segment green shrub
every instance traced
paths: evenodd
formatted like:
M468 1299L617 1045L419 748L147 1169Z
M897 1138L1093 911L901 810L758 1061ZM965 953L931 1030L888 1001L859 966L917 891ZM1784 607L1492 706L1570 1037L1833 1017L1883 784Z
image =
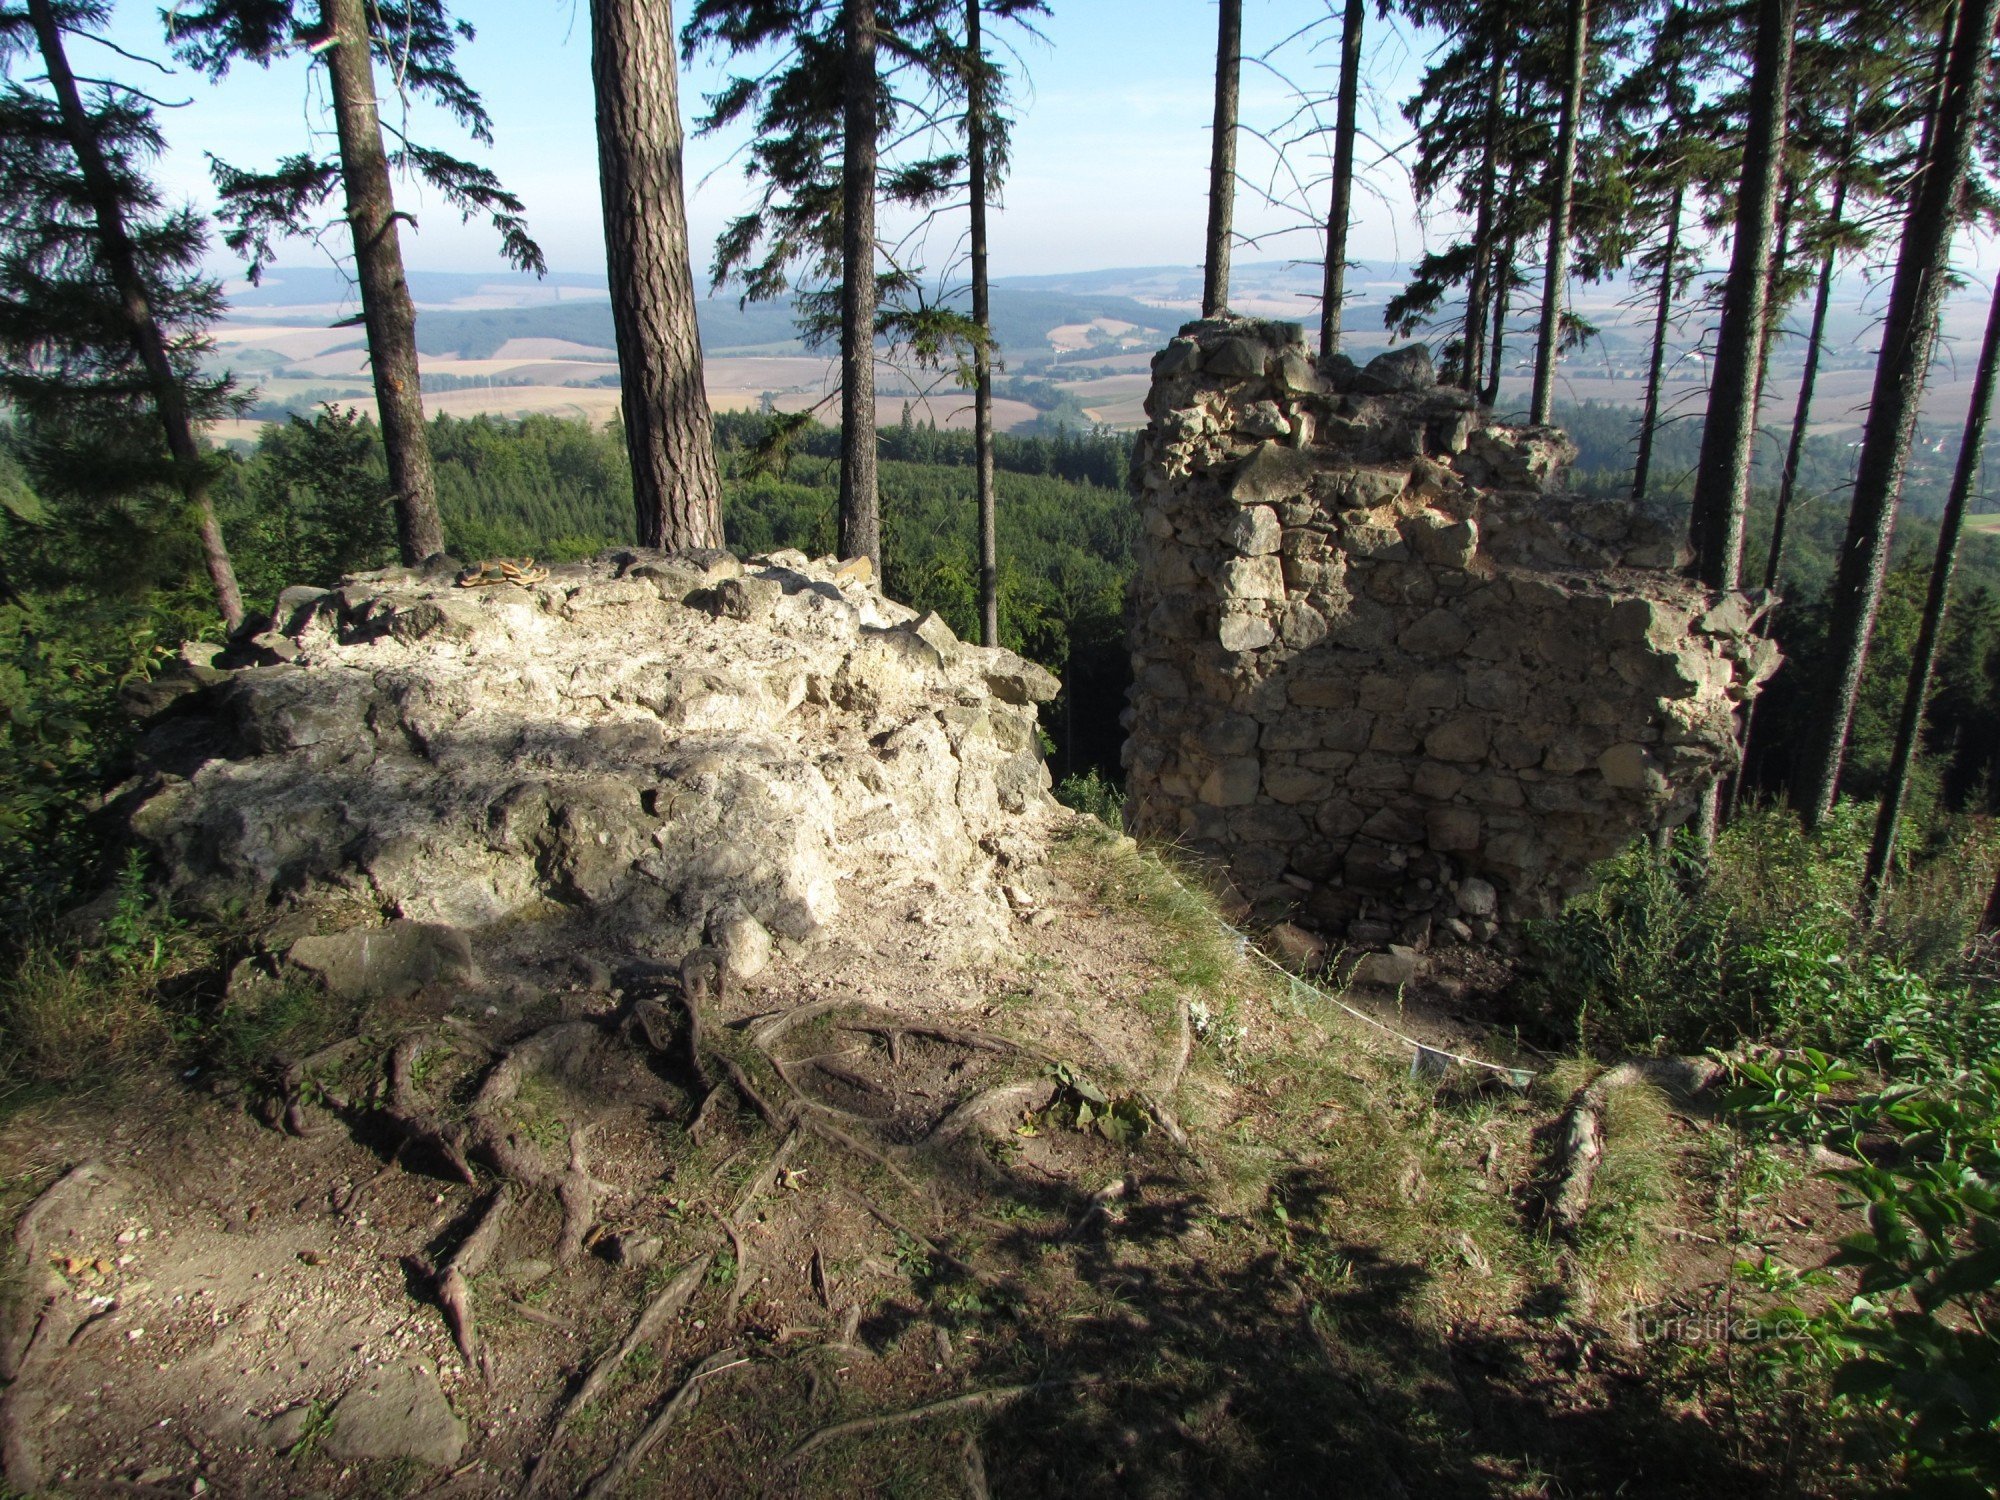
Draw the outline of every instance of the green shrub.
M1873 815L1868 806L1844 802L1812 837L1783 809L1753 809L1723 833L1709 862L1637 846L1600 868L1596 885L1555 918L1528 926L1526 970L1516 993L1530 1019L1566 1042L1612 1051L1686 1051L1756 1040L1892 1058L1916 1054L1963 1060L1982 1055L2000 1041L2000 1018L1990 986L1979 983L1964 961L1977 910L1992 835L1966 819L1937 824L1923 836L1926 858L1905 872L1875 928L1855 917L1862 859Z
M159 984L186 957L186 937L154 903L146 887L144 867L134 856L123 869L101 944L84 950L42 942L28 944L0 982L0 1070L14 1086L78 1087L158 1058L173 1042L172 1028L159 1000Z
M1085 772L1065 777L1055 788L1054 794L1059 802L1072 809L1095 817L1114 830L1123 831L1123 810L1126 798L1122 788L1093 767Z
M1854 1456L1882 1466L1920 1493L1983 1495L2000 1488L2000 1061L1989 1059L1970 1069L1919 1069L1903 1080L1853 1096L1860 1074L1824 1054L1812 1050L1766 1063L1738 1063L1730 1103L1753 1128L1830 1143L1855 1163L1830 1172L1848 1205L1863 1212L1865 1228L1844 1238L1830 1263L1857 1272L1856 1296L1830 1302L1819 1314L1785 1319L1785 1333L1763 1349L1762 1358L1825 1379Z

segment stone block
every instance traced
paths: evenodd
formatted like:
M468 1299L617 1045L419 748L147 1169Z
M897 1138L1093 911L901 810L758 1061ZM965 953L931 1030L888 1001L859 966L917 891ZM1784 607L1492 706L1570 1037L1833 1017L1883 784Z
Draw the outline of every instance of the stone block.
M1403 944L1391 944L1385 952L1366 953L1357 961L1352 978L1355 984L1388 989L1396 989L1414 982L1420 972L1420 959L1415 949Z
M1246 806L1254 802L1260 786L1263 772L1261 763L1254 755L1224 760L1212 769L1202 783L1198 797L1203 803L1219 807Z
M316 977L337 998L356 1001L406 998L430 983L465 984L476 977L468 936L452 926L398 919L380 927L298 938L285 952L291 965Z
M1262 344L1246 338L1224 338L1205 349L1201 355L1200 364L1202 373L1213 381L1240 381L1260 378L1265 374L1266 350Z
M1456 901L1459 911L1468 917L1483 918L1493 918L1498 911L1498 891L1489 881L1476 876L1466 876L1459 884L1456 894Z
M1465 808L1447 807L1433 809L1426 814L1426 841L1433 850L1440 852L1471 852L1480 846L1481 821L1477 813Z
M1483 716L1465 713L1446 720L1431 731L1423 741L1425 753L1436 760L1468 763L1483 760L1488 753L1491 742L1491 722Z
M1283 537L1283 530L1276 511L1267 506L1246 507L1230 518L1225 527L1224 540L1234 550L1248 557L1260 556L1278 551Z
M1260 601L1282 599L1285 594L1281 563L1276 556L1258 556L1234 558L1224 564L1220 582L1221 591L1228 597Z
M1276 640L1276 631L1269 619L1260 613L1231 612L1223 615L1218 626L1218 641L1225 650L1235 653L1257 650L1270 645Z
M1456 613L1442 609L1432 609L1413 622L1398 635L1397 645L1414 656L1441 657L1454 655L1464 649L1473 636L1473 630Z
M1240 505L1272 504L1304 495L1319 469L1319 461L1314 454L1273 441L1261 444L1237 470L1229 491L1230 498Z
M1292 425L1276 401L1268 400L1250 402L1240 410L1235 421L1235 430L1255 438L1289 437Z
M1311 802L1324 795L1331 784L1328 777L1296 766L1270 766L1264 771L1264 791L1277 802L1289 805L1296 805Z

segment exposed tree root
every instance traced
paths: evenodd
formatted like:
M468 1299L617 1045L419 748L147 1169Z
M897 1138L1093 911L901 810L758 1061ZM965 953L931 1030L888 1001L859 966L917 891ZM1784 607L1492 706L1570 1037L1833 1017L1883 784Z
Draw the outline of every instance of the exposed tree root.
M709 1212L729 1238L734 1256L734 1266L730 1290L726 1306L726 1315L730 1320L734 1320L743 1292L749 1264L748 1249L742 1234L736 1223L710 1208Z
M1708 1086L1722 1071L1721 1064L1707 1058L1632 1059L1606 1069L1575 1095L1568 1111L1559 1179L1549 1202L1548 1221L1562 1235L1573 1238L1585 1219L1604 1149L1604 1113L1614 1091L1642 1083L1690 1095Z
M410 1143L432 1148L466 1185L477 1185L477 1178L461 1146L459 1128L446 1122L421 1101L415 1078L417 1063L423 1052L434 1046L451 1046L432 1032L418 1032L401 1038L391 1053L388 1065L388 1117L404 1135L403 1145L398 1148L398 1158Z
M897 1219L870 1198L856 1190L843 1186L838 1190L856 1206L894 1233L920 1246L930 1255L965 1275L976 1278L977 1273L971 1265L943 1248L928 1236L912 1229Z
M1184 996L1177 1002L1177 1042L1175 1054L1152 1086L1152 1092L1164 1097L1171 1097L1179 1090L1192 1055L1193 1037L1191 1010Z
M704 1359L629 1445L583 1491L584 1500L601 1500L619 1493L634 1470L660 1442L676 1419L697 1403L703 1382L725 1370L749 1365L750 1361L739 1348L726 1348Z
M1045 1098L1053 1092L1049 1079L1043 1078L998 1085L971 1096L958 1105L933 1127L928 1139L935 1144L944 1144L960 1138L996 1115L1010 1114L1018 1108L1025 1108L1037 1097Z
M577 1411L599 1398L613 1376L635 1350L655 1340L698 1290L714 1259L714 1250L707 1250L686 1265L643 1310L619 1346L597 1362L557 1414L548 1439L528 1475L523 1494L532 1496L539 1492L548 1461Z
M1054 1061L1046 1054L1029 1046L987 1033L923 1024L908 1025L883 1022L841 1022L837 1029L880 1037L889 1045L892 1063L901 1064L900 1044L903 1039L912 1037L989 1053L1026 1055L1044 1062Z
M809 1021L837 1010L852 1007L855 1002L845 997L812 1002L751 1019L743 1024L748 1027L749 1040L760 1050L768 1052L771 1045L787 1032Z
M838 1423L818 1429L792 1449L782 1462L789 1464L799 1461L826 1444L843 1438L894 1426L910 1424L953 1411L996 1408L1037 1392L1093 1381L1096 1376L1079 1376L1064 1379L971 1391L912 1408Z
M982 1453L975 1437L969 1433L964 1436L961 1451L961 1458L969 1500L990 1500L990 1492Z
M578 1125L569 1131L570 1162L556 1189L564 1214L564 1224L557 1254L559 1265L573 1264L583 1250L587 1236L595 1223L597 1208L608 1187L589 1173L585 1152L589 1125Z
M738 1093L774 1131L782 1131L789 1127L790 1121L772 1106L753 1085L739 1064L733 1060L725 1057L723 1061L731 1083Z
M476 1324L468 1278L478 1273L490 1257L512 1205L508 1187L502 1183L489 1198L475 1227L440 1268L432 1269L420 1258L412 1258L411 1266L429 1281L460 1354L469 1369L480 1370Z

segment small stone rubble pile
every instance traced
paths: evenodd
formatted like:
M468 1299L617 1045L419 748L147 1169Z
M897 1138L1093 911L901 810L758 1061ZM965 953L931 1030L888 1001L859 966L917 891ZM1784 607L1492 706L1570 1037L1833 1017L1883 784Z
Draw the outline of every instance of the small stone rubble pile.
M890 887L929 900L949 923L1001 930L1008 917L1003 868L1039 859L1054 806L1039 748L1035 707L1058 689L1050 674L1010 653L962 644L942 621L883 598L865 571L784 551L743 565L727 554L620 552L561 567L531 586L458 587L451 570L392 570L350 579L338 590L287 589L267 630L223 652L189 647L182 672L154 684L138 773L118 794L120 809L183 901L260 916L283 912L301 934L293 960L339 989L367 989L383 965L418 982L462 973L471 961L461 933L551 915L584 922L603 950L678 958L706 941L752 972L776 944L809 943ZM336 942L326 929L373 932Z
M1132 830L1218 862L1259 922L1292 921L1356 948L1413 950L1437 938L1490 940L1505 922L1548 911L1600 861L1643 832L1682 821L1735 754L1735 711L1778 666L1775 647L1751 633L1762 601L1709 595L1681 578L1678 539L1634 505L1568 496L1560 482L1576 450L1556 428L1501 426L1461 391L1438 387L1427 350L1407 345L1360 367L1342 358L1320 367L1293 325L1225 318L1188 325L1155 360L1147 429L1133 465L1145 530L1132 606L1134 672L1126 749Z

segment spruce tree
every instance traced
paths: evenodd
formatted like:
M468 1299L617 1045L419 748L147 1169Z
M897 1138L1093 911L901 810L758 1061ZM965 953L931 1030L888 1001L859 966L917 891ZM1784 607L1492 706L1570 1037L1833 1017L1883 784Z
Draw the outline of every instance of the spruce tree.
M1740 581L1749 491L1749 474L1772 293L1772 245L1778 214L1798 0L1759 0L1756 10L1756 39L1730 263L1715 343L1709 401L1691 511L1690 537L1699 578L1710 589L1732 590Z
M1011 124L1006 112L1006 76L985 47L983 23L986 14L1018 21L1047 11L1043 0L965 0L964 41L957 73L964 102L963 127L967 148L971 317L970 342L974 393L979 561L979 614L982 645L1000 645L998 610L997 491L995 468L992 377L993 351L989 279L988 209L1006 167Z
M284 158L268 171L247 170L210 158L230 248L247 256L253 282L273 259L277 239L311 232L335 191L342 191L397 515L401 558L412 566L444 550L444 540L425 425L415 336L416 316L404 271L394 195L392 177L397 170L414 173L466 219L484 214L498 233L504 258L519 268L544 272L543 254L527 233L521 203L487 168L397 134L394 147L386 146L377 102L376 53L399 91L438 104L482 144L492 144L490 121L478 96L457 70L456 45L474 35L467 23L453 20L440 0L285 0L209 0L165 13L175 54L216 79L244 60L265 67L290 56L325 69L338 146L331 156L310 150Z
M1230 285L1241 65L1242 0L1219 0L1219 8L1208 208L1205 242L1202 317L1219 318L1227 314Z
M717 243L711 273L716 286L738 279L746 301L775 299L791 290L794 276L804 277L796 300L809 344L838 339L841 352L842 435L839 546L843 556L868 556L880 573L882 559L873 368L885 301L911 293L915 279L906 267L879 274L875 215L878 198L906 204L935 204L959 177L956 155L886 162L880 147L910 106L892 86L901 74L928 88L946 63L934 40L957 12L955 0L697 0L681 33L684 58L712 49L734 59L756 56L756 71L731 77L713 97L696 130L706 134L748 118L755 134L745 154L745 176L761 185L758 205L726 225Z
M1554 167L1548 188L1549 215L1544 262L1543 295L1529 420L1546 425L1552 417L1555 365L1562 338L1562 308L1567 292L1578 146L1589 60L1591 0L1567 0L1566 37L1566 70Z
M1341 35L1338 92L1325 261L1323 273L1320 354L1323 359L1339 352L1348 254L1360 82L1360 66L1365 18L1365 0L1345 0Z
M206 246L205 228L191 210L168 211L142 164L165 144L143 94L111 82L86 99L66 56L65 34L92 34L107 21L109 7L94 0L28 0L25 11L0 12L0 55L37 57L46 93L9 79L0 99L0 393L29 426L44 486L109 499L161 483L178 490L192 514L219 611L232 630L244 620L244 606L212 502L215 456L203 449L196 427L237 409L231 378L204 372L205 328L222 309L220 290L200 269Z
M1862 890L1864 907L1872 911L1878 900L1898 840L1909 778L1947 611L1967 503L1983 457L1986 430L1991 411L1996 372L2000 365L2000 283L1995 284L1954 474L1943 513L1918 636L1909 666L1890 764L1865 865Z
M1833 683L1812 724L1791 785L1792 800L1810 826L1817 826L1832 808L1889 558L1891 533L1933 351L1953 240L1962 207L1976 131L1987 95L1991 43L2000 11L2000 0L1961 0L1955 20L1941 94L1925 132L1925 148L1905 217L1856 475L1849 520L1830 597L1829 644Z

